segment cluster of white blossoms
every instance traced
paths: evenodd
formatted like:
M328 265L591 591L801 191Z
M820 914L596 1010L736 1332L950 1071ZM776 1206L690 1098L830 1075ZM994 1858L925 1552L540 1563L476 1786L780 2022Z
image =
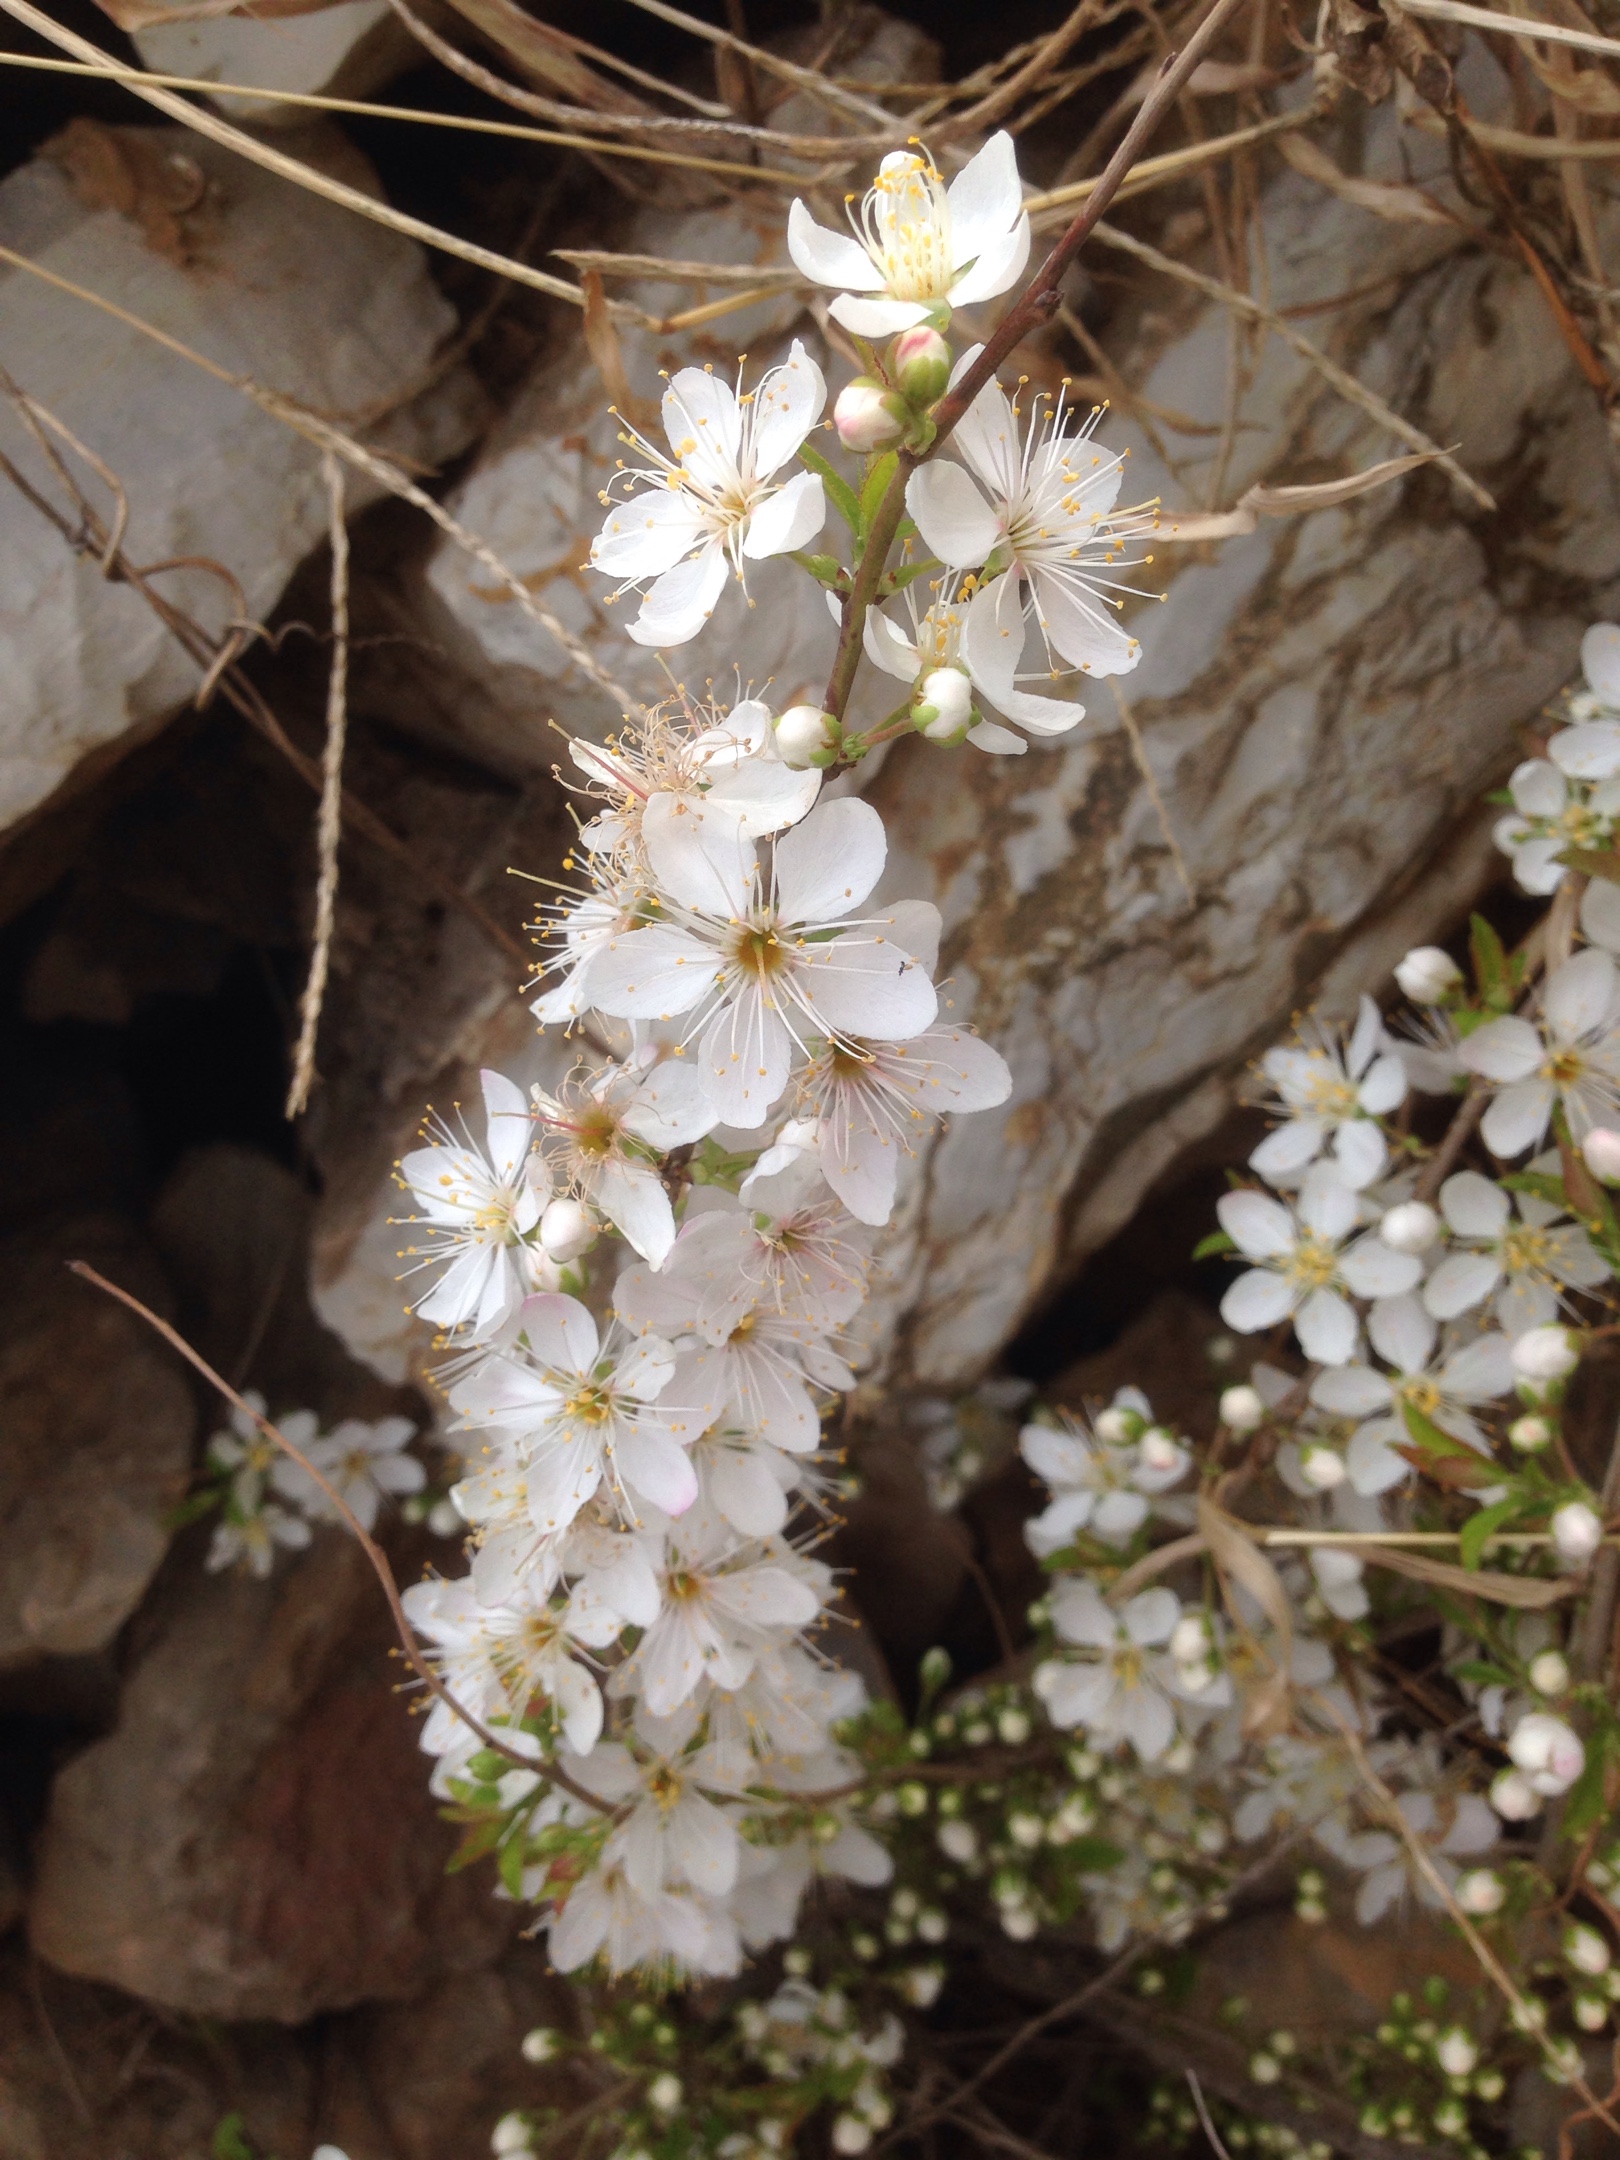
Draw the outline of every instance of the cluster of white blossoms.
M439 1792L463 1801L480 1792L511 1812L523 1857L508 1879L518 1894L549 1904L552 1961L730 1973L748 1949L793 1934L801 1895L819 1873L880 1881L890 1866L883 1846L818 1793L849 1785L854 1765L829 1734L864 1698L822 1644L833 1580L812 1552L833 1474L822 1446L823 1409L854 1384L843 1332L865 1299L871 1227L890 1218L900 1165L936 1114L1004 1101L1011 1076L993 1049L942 1016L934 978L940 918L928 904L874 899L888 851L881 817L858 798L820 799L821 774L784 765L763 705L694 709L678 699L603 747L573 745L592 809L574 857L591 880L545 923L540 1018L612 1032L618 1053L581 1064L553 1093L485 1074L483 1135L437 1122L400 1166L421 1313L445 1331L444 1383L468 1470L451 1494L473 1536L469 1575L415 1586L406 1605L458 1709L436 1702L422 1728ZM587 1258L604 1235L630 1248L611 1280ZM537 1770L493 1754L461 1710Z
M339 1511L322 1485L269 1438L258 1421L265 1414L265 1398L250 1389L241 1399L248 1408L232 1408L228 1426L211 1437L206 1454L207 1481L191 1505L192 1511L217 1508L219 1515L204 1565L215 1573L235 1566L262 1579L271 1573L278 1548L292 1552L309 1546L314 1527L340 1521ZM349 1418L324 1434L313 1410L282 1414L277 1428L318 1470L366 1531L373 1530L384 1502L421 1494L428 1482L424 1465L407 1447L418 1429L412 1420L394 1416L371 1423ZM429 1513L435 1529L446 1526Z

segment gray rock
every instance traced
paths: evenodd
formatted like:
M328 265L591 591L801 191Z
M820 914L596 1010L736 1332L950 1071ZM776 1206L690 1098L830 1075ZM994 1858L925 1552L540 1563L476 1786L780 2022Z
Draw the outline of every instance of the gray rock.
M452 1834L438 1821L399 1686L386 1609L364 1555L335 1530L267 1581L202 1572L202 1540L187 1539L142 1615L115 1731L74 1758L57 1777L40 1843L28 1924L35 1951L64 1972L111 1983L176 2010L209 2017L294 2022L371 1999L407 2000L440 1977L487 1966L511 1933L514 1909L492 1900L486 1870L444 1875Z
M109 1645L136 1606L162 1560L169 1538L166 1519L187 1483L195 1428L195 1405L176 1358L134 1315L66 1272L69 1258L83 1258L163 1312L169 1308L169 1292L153 1257L131 1225L99 1215L12 1239L0 1249L0 1563L0 1671L30 1666L44 1657L78 1657Z
M75 146L25 165L0 184L0 240L54 272L127 309L223 365L341 419L364 420L370 438L432 465L468 440L477 398L464 369L427 389L431 361L456 318L429 278L420 247L179 129L101 129L81 120ZM139 564L186 556L216 559L238 579L247 616L262 620L328 523L318 452L243 396L116 321L20 270L2 270L8 370L116 474L129 499L128 554ZM158 726L194 689L199 674L141 599L74 557L36 510L8 486L0 496L0 658L10 690L0 734L0 830L43 803L92 755L95 770ZM237 607L222 579L191 570L165 575L164 593L216 627ZM363 187L376 187L370 168L333 128L303 131L288 147ZM9 406L0 411L0 446L51 496L61 492ZM376 490L355 483L348 499L357 508Z

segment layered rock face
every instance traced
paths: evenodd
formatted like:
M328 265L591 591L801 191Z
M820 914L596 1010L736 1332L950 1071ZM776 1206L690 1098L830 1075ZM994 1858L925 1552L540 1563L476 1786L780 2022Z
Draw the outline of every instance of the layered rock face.
M457 321L415 245L176 128L108 128L80 119L45 154L0 183L0 241L52 274L135 314L219 367L370 430L380 444L431 465L467 441L479 411L471 379L460 369L435 382L432 361ZM239 392L74 296L9 266L1 269L9 376L70 430L89 457L53 438L110 524L117 514L109 474L128 505L124 547L137 565L176 564L156 579L162 594L216 632L233 617L261 622L329 522L318 451ZM32 506L8 486L0 503L0 659L9 688L0 752L0 832L71 783L82 786L181 706L201 676L139 594L102 578L96 561L75 558ZM371 168L335 129L312 128L287 139L295 153L375 192ZM0 415L0 446L47 498L73 511L38 445L8 405ZM357 481L348 498L359 509L377 490Z

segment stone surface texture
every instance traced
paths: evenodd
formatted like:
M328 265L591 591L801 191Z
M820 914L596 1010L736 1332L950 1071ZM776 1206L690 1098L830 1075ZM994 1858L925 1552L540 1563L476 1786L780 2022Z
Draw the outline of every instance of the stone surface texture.
M366 99L419 56L420 48L384 0L336 0L336 4L284 14L239 13L151 25L132 34L143 65L152 70L220 83L245 84L277 91ZM289 127L307 123L308 107L223 95L217 101L224 112L254 126Z
M155 1255L132 1225L115 1216L94 1215L11 1237L0 1254L0 1673L28 1667L47 1657L80 1657L110 1645L156 1573L168 1542L167 1516L186 1487L196 1421L193 1399L171 1353L128 1310L67 1272L67 1261L79 1257L165 1313L171 1308L169 1290Z
M1620 594L1620 503L1602 416L1554 337L1516 333L1540 301L1526 276L1430 225L1394 226L1285 172L1266 187L1260 224L1273 304L1289 309L1351 293L1399 264L1411 273L1394 304L1374 292L1305 326L1397 412L1448 445L1497 501L1486 513L1433 467L1343 506L1193 549L1164 544L1140 575L1164 602L1135 608L1146 656L1123 689L1193 893L1189 896L1111 685L1095 684L1081 735L1012 760L903 743L862 780L891 833L886 894L926 894L945 913L947 998L1008 1055L1016 1083L1008 1106L958 1121L909 1163L869 1324L877 1367L899 1380L948 1387L979 1374L1041 1298L1128 1218L1147 1189L1228 1110L1241 1068L1310 1001L1341 1012L1411 944L1450 927L1492 863L1483 795L1514 761L1519 730L1573 671L1580 632ZM646 658L618 634L579 565L598 514L592 489L612 446L591 369L545 373L474 471L462 498L616 673L647 689ZM1141 286L1117 361L1152 424L1111 413L1103 433L1132 452L1132 495L1195 509L1208 500L1227 417L1227 312L1162 277ZM1402 446L1276 337L1249 347L1218 495L1363 469ZM461 628L457 654L475 690L463 709L485 750L520 768L543 756L546 714L598 731L613 718L513 610L478 595L463 564L440 552L427 580ZM318 1232L322 1308L359 1351L397 1377L410 1361L381 1186L357 1217L352 1186ZM784 703L832 641L802 592L792 614L730 594L676 667L694 685L732 663ZM1368 178L1400 178L1402 156L1443 191L1443 155L1423 138L1398 138L1386 107L1339 154ZM479 1061L542 1067L520 1008L491 999L492 1022L447 1091L471 1101ZM662 230L681 253L748 259L758 236L694 216ZM772 302L774 342L753 340L752 367L782 349L793 303ZM644 350L625 342L632 383L649 391ZM1019 361L1055 388L1056 364L1033 352ZM1476 109L1490 109L1489 82L1469 86ZM629 244L654 245L652 220Z
M184 1538L139 1619L115 1731L71 1760L56 1780L40 1845L28 1926L34 1949L61 1971L115 1984L170 2009L202 2016L293 2023L367 2000L406 2000L445 1975L487 1966L515 1927L514 1909L493 1900L485 1871L444 1874L452 1839L428 1793L411 1719L403 1715L388 1615L365 1557L335 1530L266 1581L203 1572L204 1531ZM426 1548L395 1560L405 1579L420 1571Z
M463 370L428 389L433 358L456 322L416 245L179 129L107 129L77 121L58 156L42 155L0 183L0 241L54 273L130 311L218 364L338 418L365 423L371 439L431 465L465 443L474 423L477 393ZM225 579L194 569L163 574L162 592L214 629L239 611L262 620L328 523L318 452L236 390L67 293L11 268L2 272L5 367L117 477L128 499L127 554L140 565L186 556L217 560L240 584L240 604ZM139 596L75 557L37 511L9 486L0 497L0 662L9 690L0 746L0 829L42 804L78 769L84 779L165 719L194 689L199 673ZM372 169L333 129L313 128L288 140L294 152L374 192ZM63 493L9 406L0 415L0 446L53 501ZM110 518L108 488L79 460L79 478ZM351 509L376 491L351 482Z

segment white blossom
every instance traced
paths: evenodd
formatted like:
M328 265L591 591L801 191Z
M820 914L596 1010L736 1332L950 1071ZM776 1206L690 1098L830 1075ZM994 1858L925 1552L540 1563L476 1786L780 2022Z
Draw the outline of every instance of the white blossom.
M1543 1142L1556 1104L1561 1104L1574 1141L1620 1111L1620 981L1614 961L1605 951L1585 950L1559 966L1545 983L1540 1029L1519 1015L1505 1015L1490 1021L1463 1040L1459 1053L1462 1064L1498 1089L1481 1123L1481 1135L1494 1154L1507 1159Z
M676 1058L659 1059L656 1048L648 1045L625 1062L568 1084L554 1097L537 1087L533 1092L535 1113L548 1142L548 1165L555 1175L618 1228L635 1250L655 1268L662 1264L676 1236L673 1211L657 1165L672 1149L703 1139L717 1121L717 1114L694 1067Z
M1131 1413L1135 1431L1131 1439L1107 1441L1066 1412L1057 1426L1033 1422L1023 1428L1018 1443L1023 1460L1050 1486L1053 1497L1045 1512L1025 1523L1025 1540L1039 1558L1069 1546L1078 1532L1088 1530L1107 1545L1124 1545L1147 1519L1153 1498L1178 1482L1192 1464L1189 1452L1174 1442L1145 1459L1142 1435L1153 1417L1147 1398L1131 1387L1117 1392L1113 1404Z
M787 1086L794 1052L808 1036L887 1029L903 1038L928 1028L938 1004L927 970L914 956L914 943L937 941L937 912L924 903L904 903L853 922L850 912L866 901L883 870L887 844L878 813L859 799L825 802L775 844L769 873L760 871L752 845L731 826L672 816L655 827L650 808L642 834L659 885L668 898L659 921L615 938L591 964L591 997L602 1010L622 1018L665 1018L698 1010L687 1031L699 1036L696 1061L711 1102L726 1123L758 1127Z
M573 1297L540 1294L525 1301L515 1342L488 1358L451 1390L451 1402L467 1428L509 1435L522 1470L525 1506L535 1531L550 1532L566 1526L604 1483L632 1517L638 1499L676 1515L695 1498L695 1480L682 1440L694 1436L678 1411L653 1408L675 1369L676 1354L668 1343L650 1335L628 1345L602 1344L593 1316ZM509 1502L505 1464L474 1471L456 1492L464 1513L478 1521L486 1504L502 1510Z
M536 1228L550 1186L537 1148L534 1120L520 1089L499 1073L486 1071L481 1075L486 1112L486 1142L480 1150L463 1131L460 1141L441 1120L430 1126L433 1143L406 1156L398 1167L398 1180L423 1212L401 1219L419 1231L424 1243L405 1249L418 1268L450 1263L415 1306L422 1318L450 1329L467 1328L475 1339L487 1339L512 1315L532 1287L524 1244Z
M1414 1444L1402 1414L1408 1406L1449 1435L1488 1455L1490 1440L1472 1413L1478 1408L1512 1392L1514 1373L1507 1337L1489 1332L1450 1350L1436 1363L1439 1326L1417 1296L1408 1294L1375 1302L1368 1317L1368 1336L1376 1352L1392 1369L1387 1374L1357 1363L1325 1370L1311 1385L1310 1401L1335 1415L1362 1420L1347 1449L1346 1466L1355 1491L1367 1496L1390 1489L1410 1475L1410 1463L1395 1450Z
M942 670L961 670L964 684L1005 717L1041 737L1068 733L1085 718L1085 706L1069 700L1040 695L1018 688L1025 616L1017 578L1007 575L984 581L953 575L932 584L930 604L919 612L916 583L908 586L900 598L909 620L909 630L883 609L871 607L863 622L863 641L867 657L887 674L922 690ZM1023 738L990 718L976 715L964 738L977 748L993 754L1021 754L1028 748Z
M1407 1079L1399 1056L1382 1049L1382 1021L1375 1003L1363 995L1355 1027L1346 1041L1312 1018L1300 1026L1297 1042L1267 1051L1260 1068L1276 1089L1277 1105L1285 1119L1250 1154L1249 1164L1270 1182L1286 1182L1329 1149L1343 1182L1358 1191L1371 1184L1383 1172L1389 1151L1376 1120L1397 1108L1407 1092Z
M1026 266L1031 241L1012 140L1004 130L992 136L948 186L926 152L896 151L886 156L852 223L853 239L819 226L800 199L791 204L787 229L788 250L799 272L819 285L841 288L829 311L835 320L860 337L882 339L931 320L941 326L951 309L986 301L1009 289Z
M1440 1207L1453 1236L1453 1246L1423 1285L1423 1300L1430 1313L1441 1319L1451 1319L1492 1299L1497 1324L1510 1339L1555 1321L1567 1290L1595 1288L1610 1272L1582 1227L1562 1216L1555 1204L1531 1192L1506 1193L1501 1186L1474 1171L1455 1172L1440 1188Z
M1096 1653L1088 1659L1046 1661L1037 1667L1032 1682L1056 1725L1066 1728L1081 1724L1106 1742L1129 1741L1143 1762L1156 1761L1169 1747L1176 1731L1176 1717L1168 1685L1174 1669L1170 1658L1153 1656L1154 1649L1168 1643L1182 1612L1178 1598L1163 1587L1139 1592L1116 1613L1088 1580L1066 1581L1052 1597L1052 1622L1062 1641Z
M683 698L652 709L635 728L600 745L576 737L568 744L571 761L608 805L581 829L581 844L599 854L638 838L646 806L657 796L669 796L686 809L730 816L749 837L765 837L799 820L813 806L822 780L819 771L790 768L778 753L776 722L761 699L741 699L725 712L714 702L704 711Z
M1358 1219L1357 1197L1326 1164L1314 1164L1306 1174L1294 1207L1250 1189L1225 1194L1217 1204L1218 1221L1244 1256L1258 1263L1232 1283L1222 1300L1221 1316L1238 1333L1253 1333L1291 1317L1305 1355L1324 1365L1344 1365L1353 1356L1360 1327L1347 1295L1372 1298L1398 1295L1415 1287L1423 1272L1417 1256L1395 1252L1372 1234L1341 1250Z
M417 1428L411 1419L391 1416L373 1423L350 1419L305 1443L302 1450L327 1479L366 1531L373 1530L383 1499L423 1490L427 1475L419 1459L405 1451ZM337 1511L319 1485L291 1457L281 1456L271 1475L279 1494L314 1520L337 1521Z
M1115 511L1124 472L1124 456L1097 448L1093 438L1100 407L1072 434L1065 432L1066 402L1038 393L1027 436L1020 440L1019 412L993 379L980 392L949 440L963 464L939 456L921 465L907 484L907 506L929 548L955 570L1005 567L1007 579L1020 580L1055 671L1054 653L1071 667L1099 677L1129 672L1140 658L1140 643L1116 620L1125 588L1110 574L1128 543L1151 532L1156 519L1152 507ZM998 676L1010 686L1022 654L1025 620L1016 585L997 597L992 627L1006 654Z
M683 368L670 380L662 402L663 426L672 454L667 456L633 429L625 440L649 462L628 469L626 480L647 484L621 501L603 491L611 512L590 553L591 567L622 580L615 594L646 585L639 614L627 634L642 645L671 647L686 643L702 629L720 596L730 567L743 582L746 563L803 548L820 532L826 514L821 478L804 470L783 481L774 477L797 453L822 412L827 390L819 369L797 339L786 362L766 373L755 391L744 396L707 369Z

